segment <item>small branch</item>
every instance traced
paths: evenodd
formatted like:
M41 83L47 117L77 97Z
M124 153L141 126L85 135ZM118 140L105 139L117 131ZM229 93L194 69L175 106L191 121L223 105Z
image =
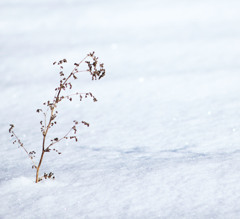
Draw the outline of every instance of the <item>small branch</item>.
M22 147L25 152L26 153L33 164L33 165L36 169L37 167L33 159L33 158L26 149L23 145L23 144L19 138L18 137L13 130L10 130L10 132L13 136L12 137L14 136L17 140L17 141L20 146L21 147Z
M55 97L53 102L58 103L60 94L62 90L62 89L65 85L72 75L74 75L74 71L76 71L81 63L84 62L89 55L86 55L78 64L77 63L75 68L74 66L74 69L72 71L62 84L62 86L60 86L59 90L56 96L57 97Z
M61 141L67 137L73 129L73 126L63 137L52 143L44 150L47 151L48 151L51 146Z
M47 115L47 114L49 110L49 108L47 108L46 112L44 114L44 128L46 131L46 125L47 123L46 121L47 117L46 119Z
M81 70L83 71L77 71L73 73L75 74L84 72L88 72L88 70Z

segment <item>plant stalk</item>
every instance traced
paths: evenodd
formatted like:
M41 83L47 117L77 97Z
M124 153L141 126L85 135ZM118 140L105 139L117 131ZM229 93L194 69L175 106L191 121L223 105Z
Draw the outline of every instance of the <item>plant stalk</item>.
M50 127L52 119L53 113L55 108L53 106L51 109L51 113L48 125L44 133L43 134L43 140L42 147L42 151L38 166L37 167L36 174L36 178L35 182L38 183L39 181L39 172L40 168L43 158L45 151L45 144L46 136Z

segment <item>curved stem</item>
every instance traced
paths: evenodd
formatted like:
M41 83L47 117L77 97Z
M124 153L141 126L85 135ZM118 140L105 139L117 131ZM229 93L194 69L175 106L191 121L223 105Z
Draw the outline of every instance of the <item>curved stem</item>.
M45 146L46 136L50 127L52 119L53 113L55 108L53 106L51 109L51 113L48 125L46 129L43 134L43 140L42 147L42 151L38 166L37 165L36 176L36 181L34 182L38 183L39 181L39 172L43 158L45 151Z
M39 179L39 172L40 168L43 158L45 151L44 146L45 148L45 135L43 138L42 152L39 163L37 167L36 174L36 181L34 182L38 183Z

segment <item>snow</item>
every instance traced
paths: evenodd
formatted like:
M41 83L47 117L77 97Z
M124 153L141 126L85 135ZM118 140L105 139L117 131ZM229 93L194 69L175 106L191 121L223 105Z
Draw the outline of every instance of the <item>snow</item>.
M131 218L177 218L208 218L225 218L238 219L240 215L239 203L240 199L240 124L239 79L240 31L238 27L240 20L239 10L240 2L235 0L169 1L151 0L147 1L69 0L20 0L1 0L0 5L0 71L1 77L0 134L1 138L0 169L0 218ZM74 119L90 122L90 128L83 126L79 128L79 142L62 142L56 148L63 154L49 153L44 157L41 173L53 171L57 179L34 183L34 172L31 168L31 162L23 151L12 143L8 132L9 124L14 124L16 132L29 151L35 150L38 158L41 149L40 116L36 111L44 101L51 99L58 81L58 69L51 65L53 61L65 58L69 61L65 68L66 72L72 71L73 63L80 61L92 49L105 65L107 72L106 77L99 81L91 81L89 75L82 75L73 85L76 90L83 92L91 91L97 98L99 102L83 101L63 102L59 109L59 124L51 136L66 134Z

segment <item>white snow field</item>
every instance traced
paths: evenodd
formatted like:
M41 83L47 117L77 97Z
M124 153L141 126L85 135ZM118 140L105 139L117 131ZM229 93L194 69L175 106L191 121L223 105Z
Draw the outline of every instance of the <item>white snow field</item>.
M240 0L181 0L120 0L0 0L0 86L1 90L0 121L0 219L20 218L25 219L71 218L98 219L211 219L240 219L240 38ZM89 100L68 102L63 102L59 106L59 123L51 132L52 136L61 136L70 128L74 119L88 121L91 127L79 126L79 142L69 141L60 143L56 148L62 155L52 152L45 155L40 173L53 171L57 179L34 183L35 173L30 160L22 149L12 143L8 130L11 123L15 124L15 131L29 151L36 150L37 162L41 151L40 115L35 110L42 107L42 103L52 98L59 79L58 69L52 63L66 57L68 62L65 68L66 73L71 71L74 63L80 61L85 55L94 50L101 61L105 63L106 77L99 81L91 81L90 75L83 73L73 85L75 90L83 92L91 91L99 100L95 103Z

